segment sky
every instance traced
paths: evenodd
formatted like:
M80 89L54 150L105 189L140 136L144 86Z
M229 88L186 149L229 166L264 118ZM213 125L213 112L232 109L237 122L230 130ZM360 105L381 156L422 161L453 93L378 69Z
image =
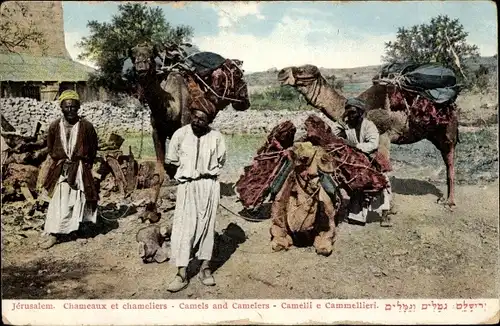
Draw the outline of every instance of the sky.
M432 17L445 14L453 19L458 18L469 35L467 41L478 46L481 56L491 56L497 53L497 10L493 1L427 1L282 1L242 2L238 1L218 2L147 2L149 6L162 7L166 20L173 25L191 25L195 31L191 42L202 50L215 52L225 57L244 60L244 71L248 73L294 65L311 64L327 68L349 68L380 64L385 42L394 41L398 27L406 27L429 22ZM63 1L66 47L74 60L81 51L76 45L81 38L90 35L86 25L89 20L108 21L117 13L120 2ZM88 65L95 66L92 62L79 61Z

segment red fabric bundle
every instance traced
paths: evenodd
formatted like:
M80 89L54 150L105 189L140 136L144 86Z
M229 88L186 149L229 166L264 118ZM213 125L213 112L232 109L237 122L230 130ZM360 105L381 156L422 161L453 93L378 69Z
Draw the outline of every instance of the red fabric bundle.
M337 168L332 176L340 185L348 190L369 193L379 192L387 186L387 181L381 171L390 169L390 163L381 153L376 156L372 162L369 157L360 151L345 144L343 140L333 134L331 129L325 122L315 115L311 115L305 122L307 134L300 141L309 141L314 145L323 147L329 152ZM266 142L258 151L251 165L244 168L244 173L236 184L236 189L244 207L256 207L264 201L264 195L266 191L273 182L288 150L292 146L296 129L290 121L286 121L273 129L269 135Z
M428 99L418 94L399 89L395 89L389 96L390 106L392 111L408 111L407 104L409 108L409 113L412 117L412 121L424 125L441 125L448 124L457 106L453 103L439 106Z
M252 165L244 167L244 174L239 179L236 184L236 189L240 199L245 207L254 207L262 203L264 199L264 193L273 181L286 153L282 150L292 146L296 130L295 126L290 121L286 121L274 127L269 135L265 144L257 151L257 155L253 160Z
M331 129L325 122L315 115L310 115L305 122L307 135L301 140L310 142L314 145L318 145L326 149L331 155L336 162L338 172L331 176L338 182L343 185L348 187L351 191L362 191L367 193L371 193L380 191L387 187L387 181L385 177L370 160L364 153L345 144L343 139L334 135Z

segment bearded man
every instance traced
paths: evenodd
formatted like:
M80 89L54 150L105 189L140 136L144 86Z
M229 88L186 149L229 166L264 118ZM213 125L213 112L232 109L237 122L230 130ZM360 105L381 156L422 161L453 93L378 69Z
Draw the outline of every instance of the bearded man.
M345 111L343 118L344 126L333 130L336 135L345 139L346 144L361 151L372 158L379 147L379 132L375 124L371 121L365 118L366 105L362 100L355 98L349 98L345 105ZM390 220L392 193L389 179L386 173L384 173L389 186L385 189L374 198L367 198L363 193L355 192L350 199L348 219L354 221L364 224L366 221L368 211L376 211L381 213L381 220L380 224L383 228L393 226Z
M81 222L88 222L96 223L97 212L98 192L92 176L92 167L97 154L98 144L97 134L92 124L78 115L80 107L80 99L78 93L72 90L67 90L61 93L59 100L62 111L63 117L56 120L51 124L48 130L47 143L51 163L43 184L51 198L48 209L44 230L48 235L48 239L40 246L46 250L57 243L61 235L66 235L78 230Z
M173 135L169 143L166 162L177 167L174 179L178 181L176 201L171 239L171 260L178 269L177 274L168 287L168 291L175 292L182 290L188 285L186 270L189 262L193 255L202 261L199 277L201 283L210 287L216 284L209 265L212 255L214 244L215 220L220 197L220 185L218 178L226 160L226 150L225 141L221 133L209 127L216 114L215 107L204 99L201 104L198 100L191 107L191 123L177 130Z

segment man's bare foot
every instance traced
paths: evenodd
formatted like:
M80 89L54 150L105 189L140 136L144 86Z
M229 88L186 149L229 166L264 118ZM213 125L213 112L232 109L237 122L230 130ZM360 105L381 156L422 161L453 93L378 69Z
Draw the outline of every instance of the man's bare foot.
M40 248L43 249L47 250L48 249L55 245L57 243L57 239L56 236L52 235L50 235L40 243Z

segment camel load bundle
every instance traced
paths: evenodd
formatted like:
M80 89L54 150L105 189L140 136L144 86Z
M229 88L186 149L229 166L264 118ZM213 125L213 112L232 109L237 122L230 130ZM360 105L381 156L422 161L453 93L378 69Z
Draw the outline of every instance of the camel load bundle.
M238 101L239 95L238 93L246 84L243 79L242 61L235 59L234 60L223 57L217 53L206 51L188 53L186 49L190 48L191 44L169 44L166 48L160 69L160 72L168 73L174 71L182 73L187 80L190 91L193 95L202 91L206 99L212 103L216 103L222 100Z
M406 112L412 116L412 120L420 123L424 125L438 124L439 125L448 124L452 117L453 113L456 108L455 101L461 90L461 85L457 84L457 79L455 74L452 70L437 63L416 64L405 62L403 63L394 63L383 66L378 75L373 78L373 84L389 85L386 102L389 107L394 111L402 111Z
M203 51L198 52L189 49L193 46L187 43L179 44L172 43L165 46L165 50L162 55L153 46L153 51L156 55L155 60L157 76L166 75L172 72L176 72L181 73L186 80L190 93L195 95L203 94L206 100L214 104L220 101L226 101L237 102L242 101L240 92L245 89L246 83L243 78L244 74L242 67L243 63L241 60L225 58L215 52ZM134 79L135 74L133 66L131 62L127 63L125 61L122 71L123 78L130 78ZM144 44L143 46L147 48L150 44ZM137 91L141 94L141 89Z
M310 115L305 122L306 135L294 142L296 127L288 120L276 126L268 136L265 144L259 149L250 166L245 167L244 173L236 183L236 191L245 209L250 210L258 208L269 196L272 203L270 213L271 223L270 232L273 251L287 250L293 245L312 243L317 254L327 256L332 253L336 234L336 221L340 214L346 195L350 197L355 192L363 192L369 196L381 191L388 186L387 180L382 172L387 168L388 164L380 154L370 158L360 151L346 144L344 140L334 135L330 127L318 116Z
M310 115L305 122L306 135L294 143L309 143L313 146L319 147L327 153L321 157L321 162L317 163L321 185L328 194L342 189L349 194L355 191L361 191L367 194L372 194L383 190L388 184L382 172L389 170L390 165L383 155L375 155L372 159L360 151L345 144L344 140L334 135L330 127L316 115ZM273 201L292 171L297 164L304 164L304 162L297 162L297 156L293 149L296 128L289 120L276 126L269 135L266 142L258 151L251 165L244 168L244 174L240 176L235 186L240 200L245 208L254 209L260 206L269 195ZM334 168L322 168L330 165Z
M216 53L207 51L193 53L189 55L180 55L175 57L167 50L165 58L172 58L171 65L160 68L166 71L180 70L185 72L189 70L200 84L211 89L210 94L214 96L231 96L227 92L231 89L235 82L243 78L243 72L241 68L243 61L227 59Z
M32 136L21 135L1 114L2 129L1 138L2 169L1 173L2 195L2 202L9 201L25 200L32 202L43 194L42 184L52 160L48 153L46 133L40 134L41 123L37 124ZM118 192L124 197L128 197L135 189L147 189L154 186L154 162L146 162L138 164L130 148L128 154L124 154L120 149L124 141L121 136L111 133L106 141L100 141L95 166L93 173L95 182L99 185L100 189L106 192Z

